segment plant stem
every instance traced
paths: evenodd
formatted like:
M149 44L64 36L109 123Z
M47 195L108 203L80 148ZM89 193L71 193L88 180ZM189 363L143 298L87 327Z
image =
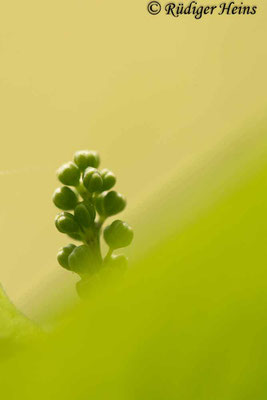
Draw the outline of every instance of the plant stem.
M97 228L96 225L94 229L92 229L88 230L84 236L84 243L90 247L93 250L97 264L101 265L103 261L101 253L100 242L100 232Z
M91 196L84 187L82 182L81 182L76 186L75 187L76 189L79 194L82 198L84 200L88 200L92 197Z
M105 262L110 260L111 256L112 256L113 250L114 249L110 248L109 249L104 259Z
M102 226L104 223L106 219L106 217L104 216L100 216L97 222L96 223L96 227L98 230L100 235L100 231L102 227Z

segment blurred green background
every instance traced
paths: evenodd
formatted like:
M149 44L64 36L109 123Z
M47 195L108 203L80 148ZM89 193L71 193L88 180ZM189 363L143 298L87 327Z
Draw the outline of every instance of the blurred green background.
M131 224L134 218L150 208L150 199L159 188L168 199L170 187L164 184L173 176L173 186L178 187L181 177L186 176L188 171L199 171L226 149L231 147L236 136L254 136L264 116L266 105L266 50L263 39L266 34L266 5L261 3L257 15L252 17L214 17L196 21L192 18L170 19L163 15L153 17L147 13L145 1L126 3L122 1L103 3L95 1L48 1L42 3L31 0L0 3L0 89L2 145L0 149L0 175L2 191L0 214L2 243L1 282L14 300L30 313L31 298L51 279L68 279L55 262L55 254L63 239L55 230L53 224L55 210L51 202L51 195L56 185L55 170L61 163L70 159L75 149L96 148L101 154L104 166L113 170L118 176L118 190L127 195L129 206L124 214ZM141 220L135 228L137 240L143 228Z
M25 398L104 399L266 399L266 241L267 237L266 90L266 4L261 4L255 17L211 17L196 21L192 18L170 19L163 15L149 16L144 1L107 3L79 1L18 1L0 3L0 89L2 145L0 149L0 175L2 191L0 202L1 256L0 281L15 304L29 316L48 325L65 294L75 301L74 284L76 279L57 265L56 252L65 241L55 230L53 221L56 211L50 199L56 184L55 170L78 149L98 149L102 158L102 166L112 169L118 177L117 189L127 196L129 206L121 216L134 226L135 240L129 251L131 268L124 281L97 290L89 305L79 306L58 320L58 327L49 337L32 339L31 349L15 350L0 364L2 393L9 399ZM2 337L4 346L14 346Z

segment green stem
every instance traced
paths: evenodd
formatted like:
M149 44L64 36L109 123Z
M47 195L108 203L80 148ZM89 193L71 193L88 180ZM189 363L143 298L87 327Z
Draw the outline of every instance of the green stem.
M100 242L100 233L98 229L89 229L84 236L84 243L88 245L93 251L98 264L101 265L103 261L101 253Z
M111 249L110 247L104 259L105 262L109 261L111 258L113 251L112 247Z
M101 253L100 242L99 234L97 234L94 241L94 251L95 249L96 257L98 258L100 265L101 265L103 261Z
M104 216L99 216L99 218L97 222L96 223L96 228L99 232L100 235L100 231L106 219L106 217Z
M76 186L75 187L76 189L79 194L82 198L83 200L87 200L91 199L91 194L89 193L88 192L84 187L83 183L81 182Z

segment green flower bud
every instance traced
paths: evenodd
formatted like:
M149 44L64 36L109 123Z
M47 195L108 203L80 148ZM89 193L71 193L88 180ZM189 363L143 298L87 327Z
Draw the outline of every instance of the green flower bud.
M103 181L99 171L94 168L90 167L88 167L85 171L83 177L83 183L87 190L92 193L95 192L100 192L102 189L103 185Z
M70 233L78 233L79 231L79 226L75 219L73 215L67 212L62 212L56 216L55 223L55 224L57 228L60 232L69 234Z
M83 202L77 205L74 211L75 218L81 227L87 228L91 226L93 224L96 214L94 206L90 202L86 201Z
M93 199L95 207L99 215L104 216L105 216L104 203L104 198L107 192L103 192L103 193L96 195Z
M79 184L80 175L80 171L78 167L72 162L68 162L60 167L57 172L58 179L65 185L76 186Z
M71 238L77 241L81 241L82 239L81 235L78 233L68 233L67 235Z
M114 221L112 224L108 226L104 229L104 239L111 249L116 249L128 246L132 241L133 239L133 231L131 227L125 222L118 220Z
M124 196L119 193L115 191L112 191L108 192L104 192L97 196L95 202L96 208L99 214L103 216L111 216L116 214L120 212L125 208L126 204L126 200Z
M75 248L74 250L70 255L68 259L69 265L71 270L79 274L93 273L96 269L98 264L98 260L93 250L90 246L85 245L81 245L81 246Z
M68 258L71 253L76 247L74 244L70 244L66 246L61 248L58 253L57 255L57 259L60 265L64 268L69 270L70 269L68 261Z
M74 209L77 204L78 200L78 198L76 194L73 190L66 186L62 186L64 187L57 188L54 193L53 196L53 201L56 206L60 209L65 210L70 210Z
M98 168L98 167L100 163L100 159L99 154L95 151L81 150L83 151L77 151L74 155L74 161L81 171L84 171L87 167L91 167Z
M110 171L107 169L103 169L101 172L101 176L103 180L103 186L102 190L106 191L107 190L111 189L115 184L116 182L116 178L114 174Z

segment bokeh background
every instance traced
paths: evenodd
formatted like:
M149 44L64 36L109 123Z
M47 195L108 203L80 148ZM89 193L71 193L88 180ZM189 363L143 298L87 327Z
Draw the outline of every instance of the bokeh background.
M52 316L62 299L75 303L74 277L56 264L56 252L67 240L54 229L55 208L50 198L56 186L55 170L79 149L96 149L101 153L102 166L112 169L118 177L117 189L128 197L128 206L122 217L134 226L135 240L128 252L131 262L131 270L115 292L103 289L87 309L73 312L49 341L44 343L38 339L33 351L7 359L1 368L1 390L7 398L104 399L212 399L266 399L266 284L267 201L266 68L266 3L257 1L258 13L254 16L205 17L198 21L189 16L176 19L162 15L152 16L147 13L145 1L126 2L119 0L115 2L49 0L45 1L0 1L0 177L1 185L0 208L1 250L0 282L16 306L37 322L51 327L57 317Z
M70 278L56 265L55 254L63 239L54 229L53 220L56 211L51 202L51 195L56 186L55 171L60 164L70 159L75 150L85 148L96 149L101 153L103 166L111 168L118 176L118 190L127 196L129 205L124 217L132 223L137 219L135 244L138 248L139 234L150 222L142 223L143 214L151 209L151 201L158 202L162 214L166 212L161 203L171 197L173 186L177 189L188 176L212 169L217 180L213 162L232 149L238 139L243 143L254 140L265 127L266 95L266 50L263 39L266 34L266 4L260 3L257 16L208 17L196 22L193 17L169 18L164 15L152 16L147 13L145 1L126 2L69 1L49 0L44 3L31 0L0 2L0 101L1 107L0 130L2 138L0 152L0 174L2 193L0 205L2 255L1 260L1 282L13 299L29 311L32 296L48 289L52 277L61 281ZM178 208L173 212L177 218L182 214ZM148 214L153 221L156 217ZM202 190L209 190L210 185Z

